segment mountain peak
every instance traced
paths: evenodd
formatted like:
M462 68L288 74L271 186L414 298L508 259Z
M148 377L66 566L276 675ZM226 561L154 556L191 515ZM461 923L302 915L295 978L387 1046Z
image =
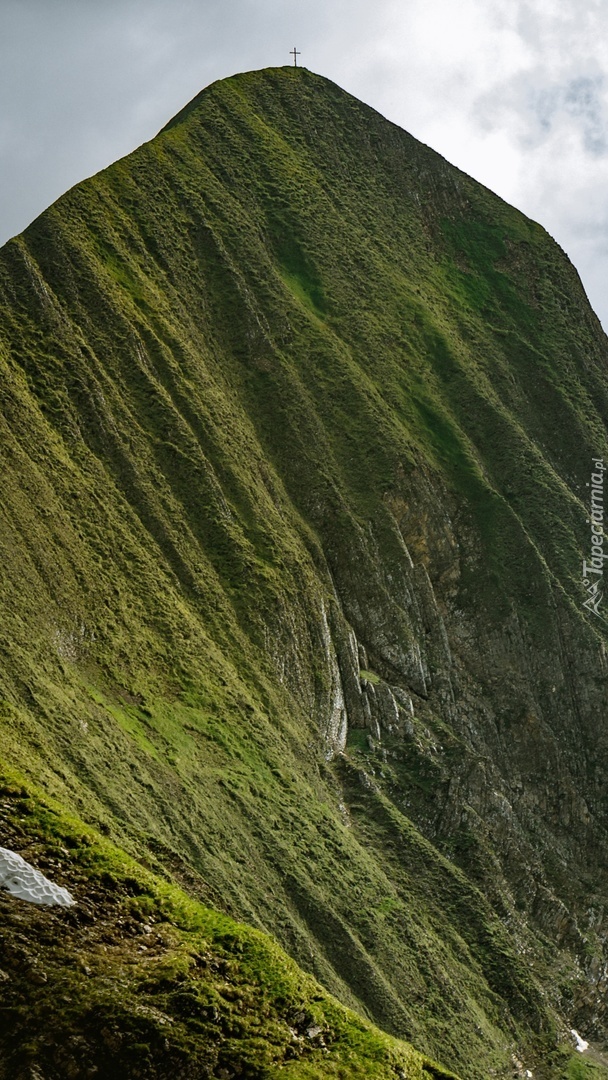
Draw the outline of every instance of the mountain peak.
M234 91L238 92L246 96L250 94L255 97L262 91L279 92L286 87L303 86L316 86L319 91L322 87L339 89L336 84L300 65L294 68L294 64L250 70L217 80L210 84L202 90L160 130L166 130L184 121L208 98L216 98Z
M32 909L1 893L7 999L0 1049L14 1075L171 1075L343 1077L511 1076L513 1068L552 1080L580 1070L568 1030L587 1043L607 1033L603 981L608 852L605 626L584 608L583 559L598 559L597 523L608 412L607 345L572 266L543 229L336 85L304 68L286 66L236 75L204 89L154 140L70 192L0 252L0 461L4 480L0 516L0 764L4 845L77 902L73 908Z

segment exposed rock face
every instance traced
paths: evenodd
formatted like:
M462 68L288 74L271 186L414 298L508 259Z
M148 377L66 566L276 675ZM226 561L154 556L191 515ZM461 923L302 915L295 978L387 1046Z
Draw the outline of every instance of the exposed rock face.
M282 69L237 77L207 89L150 144L67 195L0 254L3 495L0 529L3 618L2 753L73 809L213 905L276 935L292 955L344 1001L469 1077L511 1076L513 1053L524 1073L558 1077L564 1065L550 1055L573 1024L583 1037L606 1034L607 678L604 622L586 607L581 567L590 550L588 481L606 441L608 347L571 265L544 231L341 90L303 70Z

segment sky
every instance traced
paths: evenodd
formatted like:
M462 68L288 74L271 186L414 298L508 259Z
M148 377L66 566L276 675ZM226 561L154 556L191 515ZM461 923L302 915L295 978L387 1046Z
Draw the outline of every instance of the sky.
M244 70L292 63L289 50L298 45L301 64L341 85L543 225L574 261L595 311L608 329L608 0L368 0L0 0L0 244L23 228L69 187L111 163L154 135L188 101L208 83Z

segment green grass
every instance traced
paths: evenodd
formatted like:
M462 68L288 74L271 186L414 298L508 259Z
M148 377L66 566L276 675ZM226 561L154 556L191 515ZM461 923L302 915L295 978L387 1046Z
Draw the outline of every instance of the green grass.
M373 672L367 670L361 669L359 673L360 678L365 680L373 685L378 685L381 681L380 677Z
M600 630L581 615L580 564L588 542L584 500L590 459L606 443L606 344L572 267L541 229L332 84L304 70L270 69L214 84L150 144L73 190L0 252L0 450L4 490L0 510L0 751L37 791L107 838L105 874L155 875L149 892L121 893L113 908L109 883L96 895L117 937L106 979L124 995L119 1027L133 1031L143 1075L162 1075L162 1041L154 1015L136 1011L139 991L162 1014L179 992L179 934L219 934L225 917L248 923L252 955L239 961L244 990L213 1050L275 1069L266 1054L286 1034L276 985L266 1019L248 994L288 968L268 934L292 957L290 995L311 976L349 1008L470 1080L509 1075L514 1044L541 1078L561 1075L551 1055L573 1009L602 1010L587 977L601 958L606 885L602 656ZM164 911L159 877L186 893L208 929L182 927L171 906L166 962L173 974L143 989L137 934L121 945L122 909ZM332 1050L281 1062L291 1076L383 1074L394 1044L356 1024ZM182 1015L191 994L212 1015L223 980L216 974L175 1000L176 1062L198 1062L200 1037ZM344 756L327 730L338 696L338 671L350 721ZM40 1003L29 1006L29 1019L41 1023L67 972L57 958ZM370 741L362 688L382 739ZM44 940L44 924L32 921L33 941ZM99 947L99 987L106 977Z
M13 843L21 847L36 864L68 884L78 904L75 908L56 912L2 897L4 953L3 1046L6 1067L20 1072L95 1067L105 1076L120 1071L139 1076L179 1068L223 1069L252 1076L336 1077L394 1077L396 1069L406 1078L451 1077L405 1044L390 1038L333 1000L312 977L305 975L270 938L196 903L181 891L154 876L98 834L29 787L14 772L4 771L2 782L3 825ZM24 928L31 939L23 949Z

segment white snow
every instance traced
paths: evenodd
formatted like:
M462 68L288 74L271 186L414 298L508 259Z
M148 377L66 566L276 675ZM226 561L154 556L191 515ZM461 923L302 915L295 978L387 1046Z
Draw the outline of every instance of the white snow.
M571 1034L576 1041L576 1050L581 1053L582 1053L588 1049L589 1043L581 1037L577 1031L571 1028Z
M66 907L74 905L75 901L67 890L54 884L28 863L19 855L11 850L0 847L0 887L4 888L12 895L29 902L41 905L58 905Z

